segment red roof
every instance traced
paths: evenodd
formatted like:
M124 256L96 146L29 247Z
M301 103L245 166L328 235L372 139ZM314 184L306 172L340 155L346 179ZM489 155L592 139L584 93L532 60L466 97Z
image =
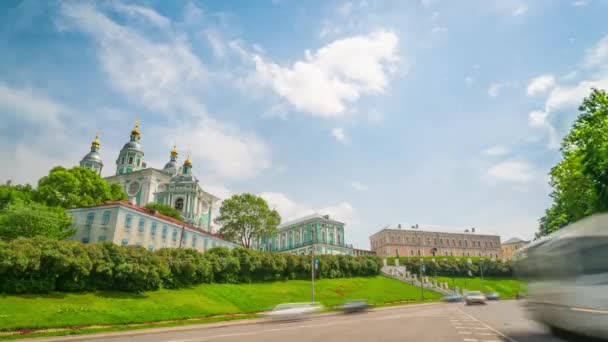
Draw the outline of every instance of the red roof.
M170 222L199 232L204 234L223 239L221 235L212 233L202 230L202 229L186 223L180 220L174 218L149 209L132 204L127 201L107 201L100 205L93 205L96 206L101 206L118 205L126 207L138 211L147 215L162 219Z

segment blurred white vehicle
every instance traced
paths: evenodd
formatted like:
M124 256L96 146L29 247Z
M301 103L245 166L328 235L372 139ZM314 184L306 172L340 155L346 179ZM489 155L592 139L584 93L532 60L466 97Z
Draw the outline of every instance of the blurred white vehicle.
M318 303L287 303L278 305L271 311L266 313L266 317L275 320L286 320L301 319L313 314L320 312L322 310L322 306Z
M608 339L608 228L608 214L599 214L581 220L559 230L554 233L523 248L515 265L516 273L527 280L527 307L533 319L545 324L558 336L563 336L566 332ZM581 337L577 341L588 340Z
M465 295L465 299L466 305L477 304L485 304L486 300L485 296L482 292L478 291L470 291Z

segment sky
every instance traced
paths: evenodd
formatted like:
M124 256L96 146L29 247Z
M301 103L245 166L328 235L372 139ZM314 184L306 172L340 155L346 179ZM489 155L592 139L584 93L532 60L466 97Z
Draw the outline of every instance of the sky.
M449 229L476 227L478 231L501 235L503 241L513 237L531 239L550 200L547 171L560 159L559 143L577 116L577 106L593 87L608 87L608 28L605 23L608 2L596 0L483 0L475 1L415 0L297 1L293 0L225 1L0 1L0 182L35 183L55 165L74 166L87 153L95 134L99 133L105 176L114 174L117 155L138 118L147 165L160 169L169 159L170 148L176 143L181 162L189 152L195 173L205 190L221 198L246 191L263 196L285 221L318 211L346 223L346 240L360 248L369 248L369 236L387 225L401 223Z

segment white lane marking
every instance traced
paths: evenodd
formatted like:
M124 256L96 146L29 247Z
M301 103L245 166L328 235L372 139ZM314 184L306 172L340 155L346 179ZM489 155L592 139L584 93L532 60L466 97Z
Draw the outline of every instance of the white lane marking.
M464 337L464 341L469 342L475 342L479 341L477 339L465 338Z
M490 330L486 327L478 327L476 328L473 329L480 330Z
M457 332L460 334L472 334L472 332L462 331Z
M489 333L476 333L477 335L481 335L488 336L493 335L495 334Z
M465 315L469 317L471 319L479 323L495 333L499 336L506 340L510 342L519 342L519 341L513 338L486 324L478 320L478 319L471 315L465 312L461 309L457 308L459 310Z

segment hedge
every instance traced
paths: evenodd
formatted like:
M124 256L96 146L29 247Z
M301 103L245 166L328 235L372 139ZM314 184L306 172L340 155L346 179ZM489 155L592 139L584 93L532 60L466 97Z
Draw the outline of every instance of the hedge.
M55 240L40 237L30 238L20 238L7 242L0 241L0 293L46 293L54 291L74 292L79 291L110 290L140 292L166 288L180 288L203 283L241 283L295 279L309 279L311 275L311 261L310 256L254 251L242 248L229 249L221 247L211 249L204 254L192 249L160 249L152 253L140 246L119 246L109 242L89 244L84 244L75 241ZM333 278L363 276L379 275L382 260L374 256L357 257L338 255L320 255L317 278Z
M505 277L513 277L513 271L512 263L507 260L498 259L494 260L489 258L481 257L465 257L443 256L438 256L434 257L422 257L426 275L449 276L453 276L457 277L469 275L469 270L472 275L480 275L480 268L483 268L483 272L484 276ZM407 270L418 275L420 268L420 257L399 257L399 265L406 266ZM395 257L387 258L387 265L395 265ZM471 258L471 264L467 263Z

